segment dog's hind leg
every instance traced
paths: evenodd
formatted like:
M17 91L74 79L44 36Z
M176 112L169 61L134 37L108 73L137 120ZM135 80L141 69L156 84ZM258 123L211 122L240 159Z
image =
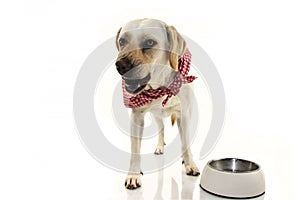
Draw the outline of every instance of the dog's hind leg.
M155 154L160 155L158 154L163 154L164 150L164 144L165 146L164 137L164 126L162 118L156 116L154 117L158 127L158 143L154 153Z

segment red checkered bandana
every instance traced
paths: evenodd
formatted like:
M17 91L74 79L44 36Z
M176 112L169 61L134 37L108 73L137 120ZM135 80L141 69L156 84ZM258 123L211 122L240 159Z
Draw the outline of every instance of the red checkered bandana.
M179 61L178 72L171 83L167 88L160 89L151 89L145 90L140 93L135 95L133 94L128 93L125 89L125 85L124 80L122 80L122 84L123 96L124 105L129 108L133 108L140 107L146 104L151 102L156 99L160 98L166 95L168 96L163 100L162 104L163 108L167 103L170 98L178 94L182 85L186 83L190 83L196 79L198 77L192 76L187 76L189 72L190 68L191 58L191 54L187 48L185 52L185 53Z

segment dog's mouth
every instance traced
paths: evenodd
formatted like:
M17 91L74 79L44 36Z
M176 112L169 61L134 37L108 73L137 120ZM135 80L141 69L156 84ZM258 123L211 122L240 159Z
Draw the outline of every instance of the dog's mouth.
M125 77L122 77L122 78L125 82L125 87L126 91L132 94L136 94L143 90L146 86L151 77L149 72L149 74L148 75L141 79L129 79Z

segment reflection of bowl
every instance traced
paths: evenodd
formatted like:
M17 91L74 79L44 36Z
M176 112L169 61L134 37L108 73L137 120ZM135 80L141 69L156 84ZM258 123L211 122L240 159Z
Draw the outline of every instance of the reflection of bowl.
M202 174L200 183L200 187L206 191L215 195L232 198L252 198L257 197L265 193L265 182L263 174L261 169L259 165L253 162L245 160L233 158L224 158L226 159L214 160L208 162L204 169Z

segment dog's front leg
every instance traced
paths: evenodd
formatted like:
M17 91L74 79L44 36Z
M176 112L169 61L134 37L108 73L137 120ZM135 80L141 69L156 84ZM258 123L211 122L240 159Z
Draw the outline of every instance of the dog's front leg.
M201 173L200 172L195 163L193 160L193 157L190 148L189 129L188 125L189 125L190 120L189 119L190 114L187 112L184 113L180 116L182 117L177 118L177 124L178 126L181 139L182 151L182 156L186 171L187 176L188 175L197 176Z
M154 154L158 155L163 154L164 150L164 144L165 146L164 137L164 126L163 121L161 117L154 117L158 127L159 132L158 135L158 143L156 148Z
M131 155L130 166L129 170L128 175L125 181L125 187L128 189L135 189L141 186L140 173L141 175L141 158L140 153L142 134L143 136L144 120L144 112L137 110L133 109L131 115Z

